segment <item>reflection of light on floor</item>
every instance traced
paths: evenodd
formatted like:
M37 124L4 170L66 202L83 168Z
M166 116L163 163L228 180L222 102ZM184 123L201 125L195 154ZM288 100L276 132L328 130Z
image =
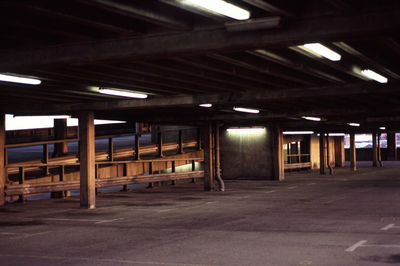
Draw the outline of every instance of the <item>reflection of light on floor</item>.
M6 114L6 130L16 130L31 129L46 128L50 128L54 127L54 119L58 119L67 118L67 126L78 126L78 118L71 118L65 115L57 116L19 116L15 117L11 114ZM105 124L126 123L125 121L121 121L101 120L95 119L95 125Z

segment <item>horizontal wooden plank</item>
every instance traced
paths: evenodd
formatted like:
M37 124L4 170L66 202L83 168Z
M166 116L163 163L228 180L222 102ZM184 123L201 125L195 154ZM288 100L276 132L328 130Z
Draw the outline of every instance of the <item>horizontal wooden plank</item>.
M287 169L293 169L310 168L311 166L311 162L307 162L303 163L299 163L285 164L284 167L285 171Z
M186 179L199 178L204 178L204 171L193 171L191 172L167 173L163 174L141 175L112 178L96 179L96 188L120 185L131 184L135 184L166 181ZM80 187L80 181L67 181L63 182L54 182L38 183L28 184L6 185L5 192L7 196L15 195L28 194L43 193L59 191L79 189Z

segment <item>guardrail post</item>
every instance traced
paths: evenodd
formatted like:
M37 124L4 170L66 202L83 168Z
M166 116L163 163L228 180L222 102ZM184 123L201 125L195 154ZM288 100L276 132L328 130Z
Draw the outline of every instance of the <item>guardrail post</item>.
M19 184L23 184L24 182L25 176L24 167L19 167ZM23 203L25 199L24 200L24 195L23 194L19 195L18 203L19 202Z
M108 155L109 159L111 162L114 161L114 156L113 158L114 150L113 139L111 136L108 140Z
M153 163L151 160L149 163L149 175L152 175L153 173ZM150 182L147 188L152 188L154 187L154 183L152 182Z
M43 157L42 162L47 165L42 168L44 169L44 173L45 175L49 175L49 167L47 166L49 160L48 147L48 143L44 144L43 145Z
M135 160L140 160L140 136L141 135L137 134L135 136Z
M163 157L163 148L162 137L162 133L160 132L158 132L158 157Z
M123 165L123 176L127 176L127 165L125 162ZM121 190L125 191L128 191L128 184L124 184L126 185L123 185L123 189Z
M192 171L195 171L195 160L193 160L191 161ZM196 178L193 178L192 181L192 183L196 183Z
M175 161L173 161L171 162L172 166L171 164L172 167L172 171L170 172L175 173L176 171ZM172 185L176 185L176 180L172 180Z
M201 149L202 136L201 133L201 128L198 128L197 131L197 150L200 151Z
M183 134L182 130L179 130L178 146L178 152L179 154L183 154L184 153L183 150Z

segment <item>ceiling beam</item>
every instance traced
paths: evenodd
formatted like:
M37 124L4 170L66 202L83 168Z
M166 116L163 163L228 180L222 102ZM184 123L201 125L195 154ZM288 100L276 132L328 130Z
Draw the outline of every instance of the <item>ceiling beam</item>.
M234 34L223 28L201 29L193 31L150 36L108 40L50 47L31 50L22 50L13 52L1 53L0 71L8 71L14 68L29 67L48 64L85 63L104 60L131 59L162 57L167 57L208 52L264 48L269 47L284 47L308 42L326 40L341 40L346 37L354 37L372 33L374 37L380 32L387 30L397 30L400 26L400 9L392 9L386 11L371 13L359 13L355 15L349 15L338 17L323 17L294 20L287 23L285 27L277 31L251 31Z
M306 98L345 96L363 95L366 94L370 95L377 94L396 92L400 90L400 83L378 84L374 82L347 85L343 86L337 86L321 87L285 90L266 90L262 92L246 92L196 95L184 96L158 97L151 98L144 100L126 100L90 103L78 103L61 105L49 105L44 109L42 105L34 105L24 106L12 105L4 106L4 110L8 112L24 112L45 114L56 114L70 112L87 110L96 111L122 110L158 108L185 107L194 107L202 103L211 103L223 105L246 104L251 106L260 103L265 103L269 101L285 101Z

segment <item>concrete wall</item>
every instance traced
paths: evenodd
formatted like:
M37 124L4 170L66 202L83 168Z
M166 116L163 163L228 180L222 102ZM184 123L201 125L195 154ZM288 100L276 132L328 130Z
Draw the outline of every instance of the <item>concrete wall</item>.
M222 175L223 179L272 179L273 174L272 153L272 137L270 129L259 130L255 132L227 132L226 128L222 128L220 134L221 161Z

